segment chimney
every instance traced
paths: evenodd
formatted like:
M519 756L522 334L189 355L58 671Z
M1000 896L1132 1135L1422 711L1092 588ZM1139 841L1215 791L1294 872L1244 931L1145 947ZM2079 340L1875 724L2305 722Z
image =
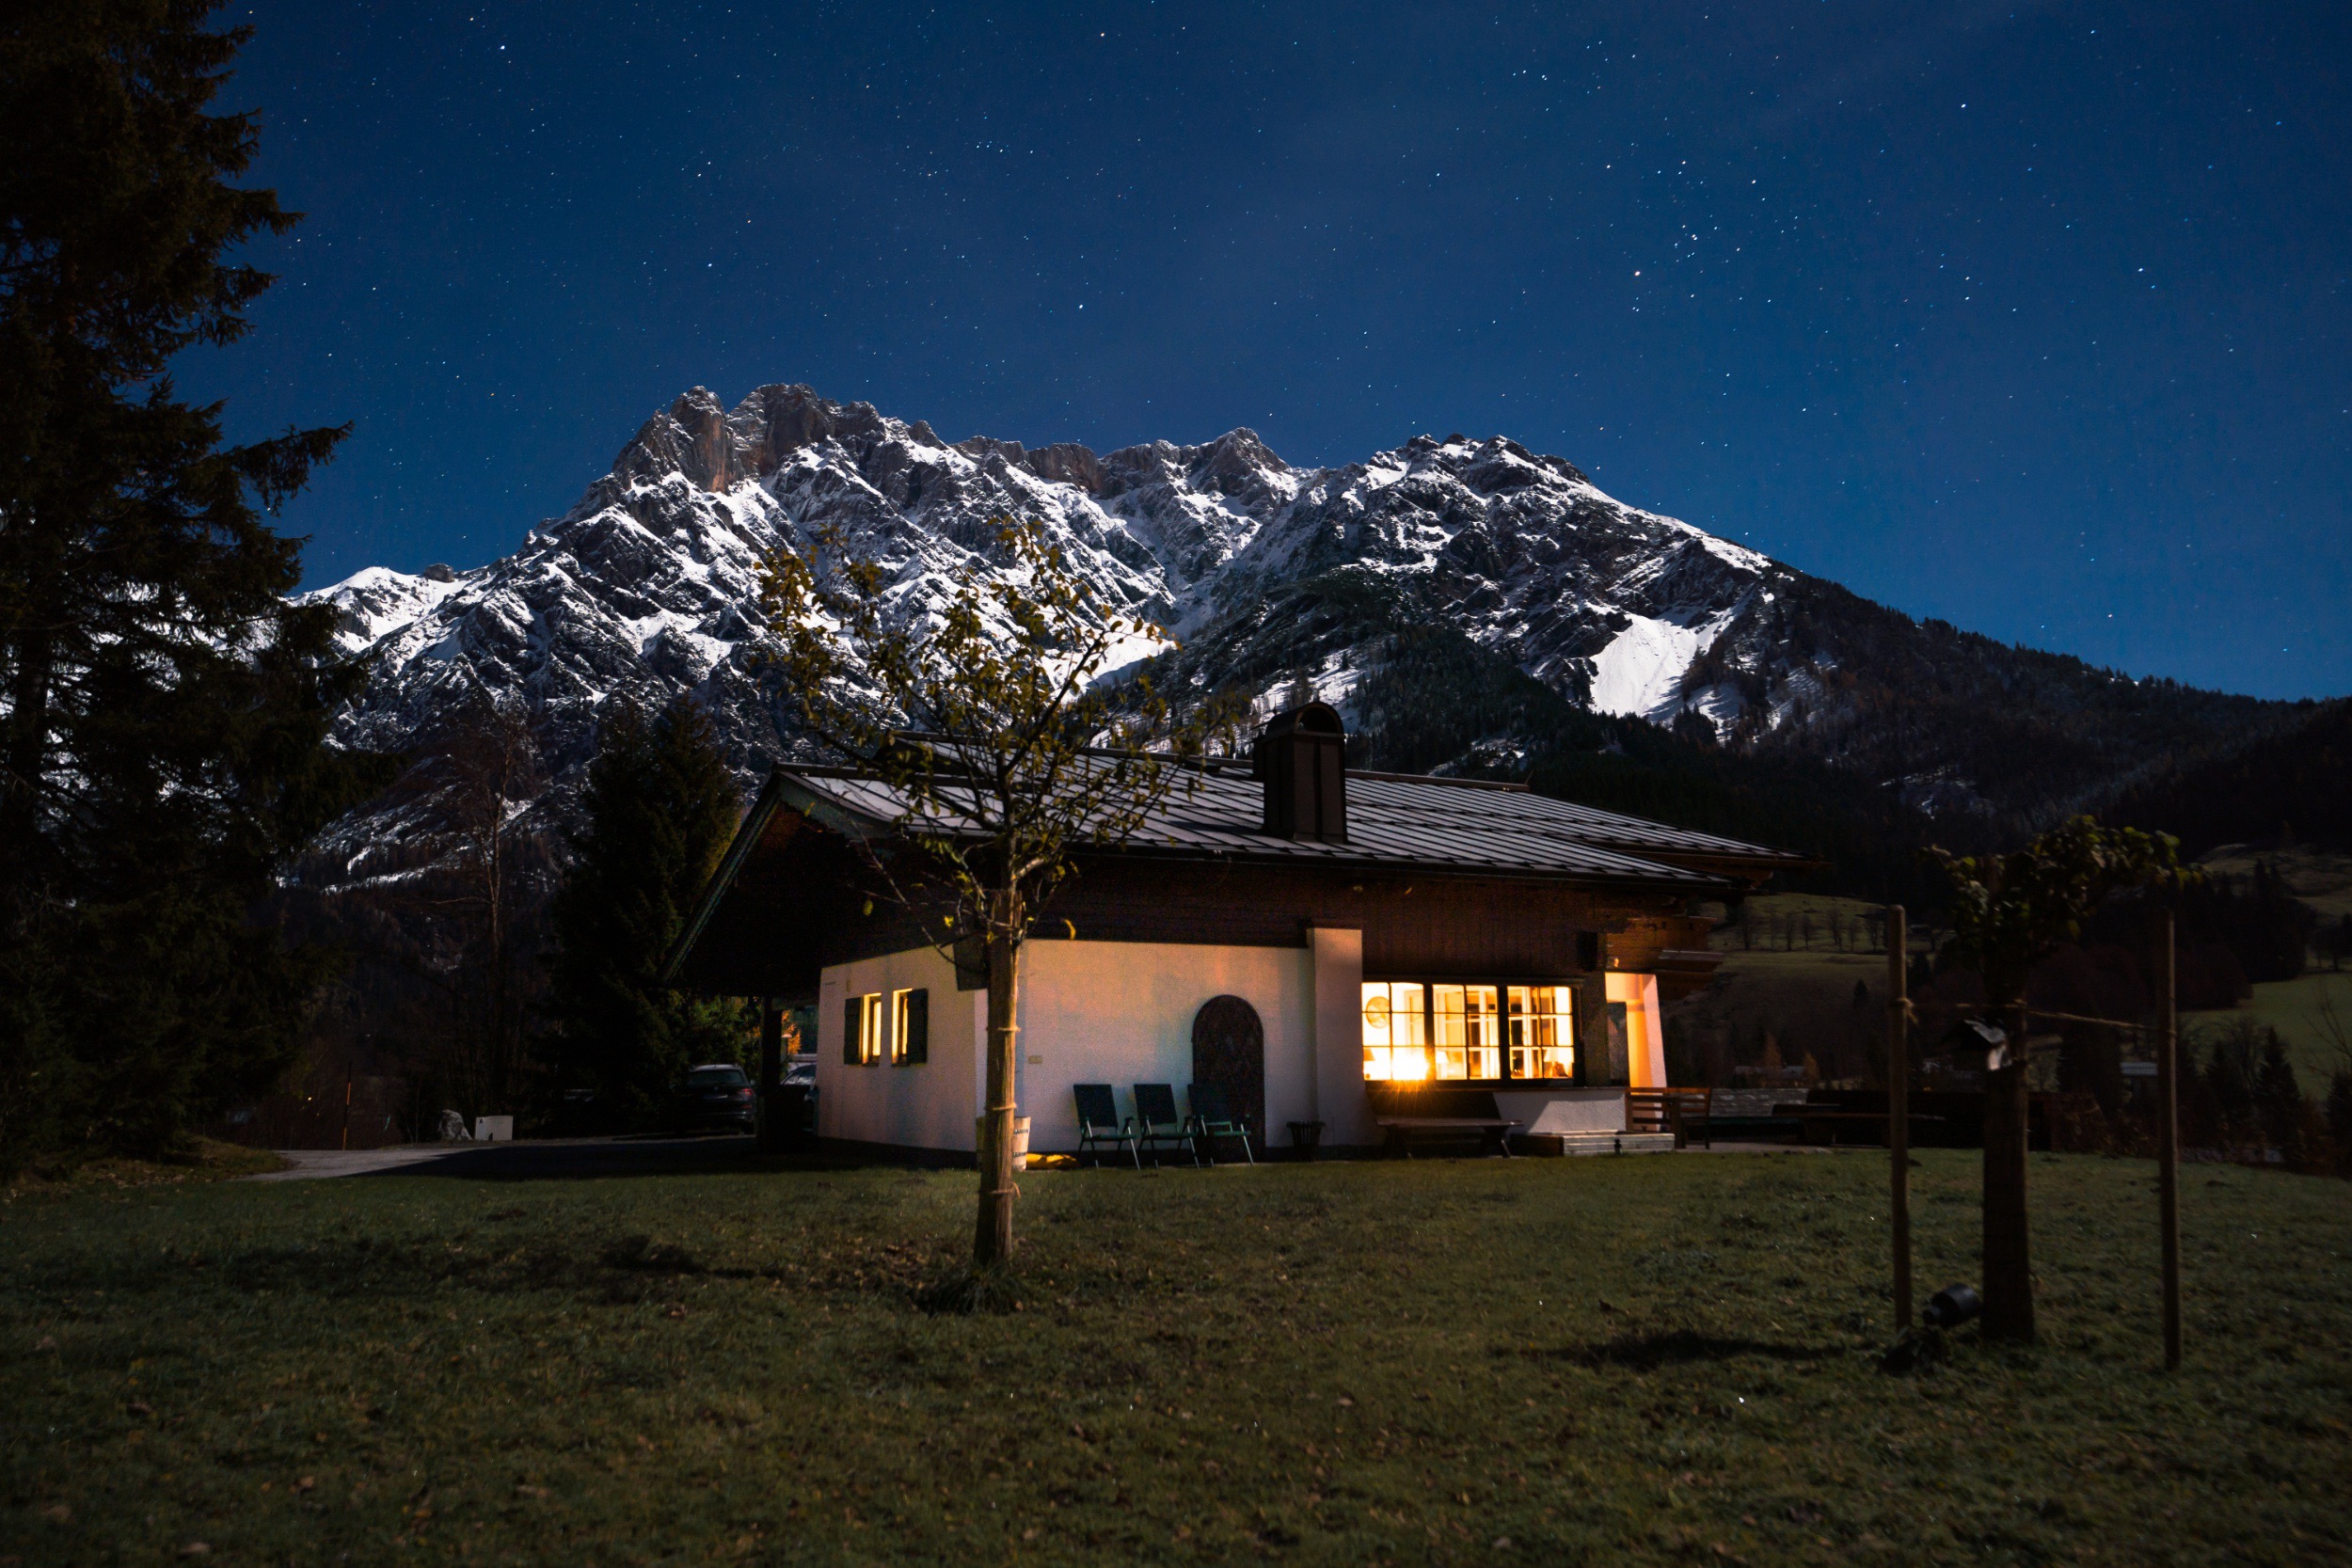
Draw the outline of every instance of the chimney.
M1345 731L1339 714L1326 704L1310 703L1272 717L1261 730L1254 744L1252 773L1264 786L1263 832L1279 837L1338 843L1347 840L1343 752Z

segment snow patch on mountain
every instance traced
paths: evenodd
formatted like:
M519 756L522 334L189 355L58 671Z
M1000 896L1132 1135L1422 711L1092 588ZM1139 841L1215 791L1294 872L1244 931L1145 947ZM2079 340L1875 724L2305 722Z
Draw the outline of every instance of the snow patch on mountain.
M1629 616L1629 625L1595 657L1590 702L1595 712L1648 719L1662 710L1672 714L1682 679L1707 641L1706 630L1679 626L1670 621L1637 614Z

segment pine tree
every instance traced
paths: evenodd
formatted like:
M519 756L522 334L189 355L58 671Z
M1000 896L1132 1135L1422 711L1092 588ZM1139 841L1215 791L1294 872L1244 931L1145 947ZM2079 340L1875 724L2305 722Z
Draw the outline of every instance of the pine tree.
M2338 1174L2352 1177L2352 1071L2340 1070L2333 1074L2326 1104L2326 1122L2334 1150Z
M742 1004L697 999L657 984L657 974L737 826L740 801L708 716L690 698L680 697L652 720L627 695L612 699L600 725L599 747L583 796L585 824L573 840L575 863L554 905L556 942L550 1006L559 1033L551 1048L557 1087L591 1091L607 1117L621 1126L644 1126L656 1117L673 1083L692 1063L740 1059L754 1022Z
M230 1096L263 1088L290 1063L295 1025L324 970L321 955L294 951L247 918L292 850L381 775L324 743L326 719L362 675L334 655L330 611L289 608L301 546L264 522L345 433L321 428L235 448L222 443L220 407L179 401L167 368L183 347L233 343L269 275L224 259L244 241L294 225L272 192L232 186L257 149L252 117L206 113L246 31L208 29L211 0L34 0L0 30L0 1169L55 1148L99 1146L156 1153Z
M2296 1070L2286 1053L2284 1044L2275 1028L2265 1028L2264 1049L2255 1079L2254 1099L2265 1135L2270 1146L2294 1153L2300 1140L2305 1100Z

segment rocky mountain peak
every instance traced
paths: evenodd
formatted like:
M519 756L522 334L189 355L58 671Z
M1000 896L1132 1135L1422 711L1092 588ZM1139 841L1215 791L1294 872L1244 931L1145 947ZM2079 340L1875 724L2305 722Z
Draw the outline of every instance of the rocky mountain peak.
M794 745L787 708L758 666L760 562L780 546L805 547L825 530L884 567L892 602L913 608L936 597L948 573L993 558L997 516L1038 518L1109 611L1155 619L1185 638L1185 679L1261 696L1307 677L1343 711L1398 626L1444 628L1523 672L1575 706L1700 726L1733 746L1797 745L1860 757L1895 665L1950 672L2016 656L1910 622L1704 531L1612 499L1572 464L1504 437L1420 436L1344 467L1293 467L1245 427L1192 446L1155 441L1111 451L974 436L959 441L796 383L759 387L730 409L698 386L649 419L564 516L525 534L516 553L467 572L368 570L308 596L338 606L345 648L375 659L375 677L336 729L349 745L406 750L459 707L486 696L527 711L559 803L592 753L599 708L622 690L654 703L689 690L707 705L747 781ZM1970 776L1961 760L1914 746L1864 764L1889 778ZM357 865L382 823L353 828Z

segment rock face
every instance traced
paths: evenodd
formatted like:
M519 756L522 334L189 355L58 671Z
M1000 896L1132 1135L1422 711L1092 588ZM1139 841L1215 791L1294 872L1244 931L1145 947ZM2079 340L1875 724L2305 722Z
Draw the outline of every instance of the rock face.
M1905 618L1677 520L1627 507L1599 491L1571 464L1502 438L1420 437L1342 468L1293 468L1245 428L1199 446L1155 442L1106 453L976 436L950 446L920 420L910 423L792 385L761 387L731 410L699 387L647 421L567 515L531 532L513 555L468 572L370 570L310 595L342 610L344 647L377 660L375 678L336 730L343 744L392 751L411 745L468 697L494 696L528 711L556 810L592 753L598 706L624 689L654 702L691 689L708 705L747 783L790 745L755 665L761 555L830 527L887 570L890 596L911 609L935 592L944 573L992 549L991 518L1009 513L1040 518L1109 606L1160 622L1186 642L1186 678L1271 694L1291 680L1220 656L1303 590L1345 583L1380 611L1336 618L1299 657L1320 693L1346 708L1371 640L1400 614L1450 626L1581 707L1703 727L1727 745L1808 749L1867 769L1935 809L1970 809L1984 757L1963 740L1889 739L1889 714L1926 703L1964 714L1990 701L2112 772L2135 760L2127 716L2163 708L2159 728L2202 732L2265 705L2180 691L2171 709L2123 677ZM332 836L364 839L365 813Z

